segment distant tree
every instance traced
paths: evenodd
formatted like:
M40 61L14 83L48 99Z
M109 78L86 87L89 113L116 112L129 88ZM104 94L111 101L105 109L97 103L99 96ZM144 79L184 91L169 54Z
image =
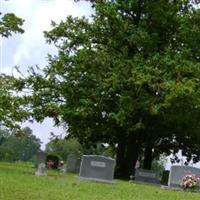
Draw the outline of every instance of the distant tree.
M12 149L11 149L7 147L3 146L3 143L5 143L7 139L10 135L10 134L9 130L4 128L0 126L0 160L8 161L12 161L13 157L13 154Z
M9 135L9 130L2 127L1 126L0 124L0 145L3 144L6 139Z
M4 156L1 157L1 159L16 161L16 160L27 161L33 158L33 157L40 149L41 142L40 139L36 138L36 136L32 134L32 130L28 127L27 127L23 129L20 135L10 134L5 140L0 147L2 151L3 149L4 151Z
M82 146L81 145L78 141L77 139L71 138L69 139L53 139L48 143L47 143L45 151L49 154L53 154L58 156L65 160L66 160L68 155L71 154L81 155L83 152Z
M103 144L99 142L99 143L88 145L83 145L83 150L84 154L95 155L101 155L109 157L115 157L115 148L113 146L105 144Z

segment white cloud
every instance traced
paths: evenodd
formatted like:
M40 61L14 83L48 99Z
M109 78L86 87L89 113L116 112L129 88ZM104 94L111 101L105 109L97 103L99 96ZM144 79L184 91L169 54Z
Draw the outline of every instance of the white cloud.
M3 45L3 39L4 38L0 37L0 47L4 46Z
M43 30L50 30L51 26L51 20L56 21L58 23L63 20L69 15L77 16L90 15L91 11L89 4L84 2L76 3L72 0L11 0L3 3L2 6L3 12L12 12L21 18L25 19L24 25L25 33L21 35L17 35L5 40L2 47L4 56L3 63L4 67L0 71L8 74L17 73L13 70L13 66L19 65L24 74L28 66L33 66L37 64L41 67L46 64L46 59L47 53L55 52L55 49L51 46L47 45L43 36ZM61 128L60 129L53 127L52 121L48 119L41 124L36 123L32 124L28 123L23 124L23 126L29 126L33 129L33 133L38 137L45 143L47 143L50 136L49 132L54 131L55 135L66 132Z
M14 0L16 1L11 1L7 4L5 4L9 11L14 12L18 16L25 19L24 27L25 33L20 36L20 44L15 50L13 58L13 65L19 65L24 64L24 59L28 65L32 65L37 64L41 61L41 59L45 59L45 55L50 51L52 51L52 47L50 47L45 44L45 40L43 35L43 31L51 29L51 20L58 22L65 19L67 15L80 16L87 15L88 17L91 12L90 7L88 3L76 3L72 0L48 0L50 1L44 0L25 0L27 1L19 0ZM40 58L37 55L40 54Z
M15 62L17 66L18 62L19 64L22 59L30 57L30 52L28 48L27 50L27 46L23 44L20 44L18 48L20 50L19 53L14 54L14 64Z
M45 55L52 49L45 44L45 40L43 35L43 31L50 30L51 26L51 20L58 22L66 18L67 15L79 16L84 15L88 15L89 11L88 12L89 6L85 10L86 6L79 6L83 4L76 4L73 0L69 1L63 0L57 0L55 1L38 1L38 3L31 3L35 5L33 13L31 17L27 9L27 16L24 18L27 19L24 26L26 27L25 32L21 37L21 45L15 50L13 64L18 65L22 63L23 59L27 59L29 57L31 60L31 65L33 60L36 62L38 62L37 55L35 60L34 56L39 54L42 55L40 59L44 59ZM30 4L27 5L28 10L30 5Z

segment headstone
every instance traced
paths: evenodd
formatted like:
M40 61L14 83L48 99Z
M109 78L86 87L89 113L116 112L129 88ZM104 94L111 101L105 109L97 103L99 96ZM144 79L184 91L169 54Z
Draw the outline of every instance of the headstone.
M114 172L115 160L109 157L107 157L96 155L83 155L82 158L81 164L79 177L83 179L101 182L110 183L114 183L113 178Z
M135 164L135 170L140 168L140 161L138 159Z
M35 172L35 175L38 176L46 176L47 175L45 171L46 171L45 164L44 163L40 163L38 166L38 171Z
M169 170L164 170L161 178L161 185L163 185L167 186L168 185L169 173L170 173Z
M66 165L66 171L69 172L78 173L80 168L80 160L81 160L78 156L74 154L70 154L69 156L68 154Z
M66 172L66 167L67 169L66 164L65 164L59 168L61 172Z
M66 167L67 169L66 164L62 159L59 164L59 168L60 172L66 172Z
M172 166L170 171L168 185L169 187L173 187L176 188L181 187L180 184L182 179L185 175L189 175L191 174L196 175L196 177L200 178L200 169L194 167L188 166Z
M81 162L81 158L79 158L81 157L77 158L76 167L76 171L74 172L79 173L80 169Z
M41 152L43 151L39 152L36 154L36 166L37 168L39 164L47 162L46 161L46 156L45 152Z
M161 181L158 180L158 173L156 171L152 170L140 169L136 169L135 174L135 181L143 182L148 183L152 183L157 184Z
M135 178L135 176L134 175L130 175L129 183L130 181L130 183L134 182Z

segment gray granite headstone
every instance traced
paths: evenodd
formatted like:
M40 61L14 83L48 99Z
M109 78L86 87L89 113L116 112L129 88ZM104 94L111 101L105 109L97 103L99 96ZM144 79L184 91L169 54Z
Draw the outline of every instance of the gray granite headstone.
M81 158L77 158L76 167L76 171L74 172L79 173L80 172Z
M83 179L108 183L114 183L113 178L114 172L115 160L109 157L107 157L96 155L83 155L82 158L81 164L79 177Z
M47 175L46 172L46 168L44 163L41 163L38 165L38 169L35 173L36 176L46 176Z
M140 169L136 169L135 174L135 181L143 182L148 183L152 183L157 184L161 181L158 180L158 173L156 171L152 170Z
M66 171L69 172L78 173L80 168L80 157L78 157L78 156L74 154L70 154L67 158L66 167Z
M39 164L47 162L46 161L46 156L45 152L41 152L43 151L39 152L36 154L36 166L37 168Z
M182 179L185 175L189 175L192 174L196 175L197 178L200 178L200 169L194 167L188 166L172 166L170 171L168 185L169 187L173 187L177 188L181 186L180 185Z

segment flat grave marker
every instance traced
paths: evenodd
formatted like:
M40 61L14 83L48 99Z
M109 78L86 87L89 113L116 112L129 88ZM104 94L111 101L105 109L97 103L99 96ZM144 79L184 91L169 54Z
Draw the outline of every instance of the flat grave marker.
M158 179L158 173L156 171L152 170L148 170L139 168L140 169L136 169L135 174L135 181L143 182L148 183L158 184L161 182Z

